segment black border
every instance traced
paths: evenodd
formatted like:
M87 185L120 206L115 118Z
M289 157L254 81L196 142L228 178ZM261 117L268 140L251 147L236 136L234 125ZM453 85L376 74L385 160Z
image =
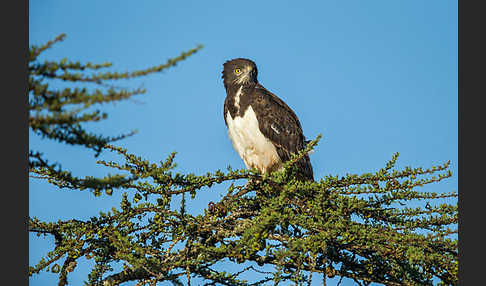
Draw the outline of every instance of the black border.
M486 93L483 82L485 81L484 55L486 50L484 43L484 10L477 6L470 5L473 1L458 1L458 115L458 134L459 198L458 202L459 212L459 285L481 285L484 281L484 249L485 241L483 231L485 225L484 187L480 184L485 168L482 160L485 144L483 137L484 133L485 112L484 106L480 101L485 97Z
M0 23L3 32L2 43L2 88L6 87L2 93L2 146L3 154L2 175L4 184L2 186L2 215L4 223L2 227L2 254L4 265L3 269L7 271L4 276L8 282L2 284L13 285L28 285L28 207L29 203L28 196L28 113L27 105L28 101L27 91L28 53L28 28L29 24L28 17L28 0L4 1L0 7L1 14Z

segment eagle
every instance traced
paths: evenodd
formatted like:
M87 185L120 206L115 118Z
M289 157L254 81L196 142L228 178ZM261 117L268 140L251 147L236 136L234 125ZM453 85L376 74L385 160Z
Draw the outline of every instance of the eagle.
M223 64L222 76L226 93L224 104L224 118L232 144L248 169L255 168L265 174L282 169L284 162L289 160L292 154L296 154L306 147L306 140L299 119L291 108L281 99L266 89L257 80L258 73L257 66L251 59L237 58L228 61ZM302 180L308 180L313 181L313 169L308 154L295 163L298 168L297 179Z

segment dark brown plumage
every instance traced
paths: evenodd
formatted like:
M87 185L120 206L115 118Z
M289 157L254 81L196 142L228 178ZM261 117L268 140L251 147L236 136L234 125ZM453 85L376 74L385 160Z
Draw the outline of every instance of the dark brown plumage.
M234 147L249 169L254 167L265 173L280 169L283 162L289 160L292 153L296 153L305 148L305 137L300 123L296 115L286 103L261 85L257 79L258 71L254 62L248 59L239 58L224 62L223 77L227 95L224 104L224 117L228 132ZM313 180L313 172L309 157L307 155L297 162L300 178L306 180Z

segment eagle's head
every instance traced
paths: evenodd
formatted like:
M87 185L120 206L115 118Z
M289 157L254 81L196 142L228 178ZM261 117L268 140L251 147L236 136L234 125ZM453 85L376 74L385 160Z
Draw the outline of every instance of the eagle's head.
M257 84L257 75L258 73L256 65L254 62L248 59L241 58L237 58L226 62L223 65L222 77L224 80L224 85L226 89L229 86L238 86L252 84Z

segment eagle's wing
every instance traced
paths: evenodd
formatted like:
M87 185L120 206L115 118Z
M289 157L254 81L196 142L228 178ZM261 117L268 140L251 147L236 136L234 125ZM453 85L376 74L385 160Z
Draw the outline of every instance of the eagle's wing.
M278 154L283 162L289 160L292 153L296 153L305 148L306 144L301 125L296 115L285 102L259 84L258 83L253 91L253 100L251 104L256 114L260 131L275 145ZM297 162L301 175L306 179L313 180L313 172L309 157L307 155Z

